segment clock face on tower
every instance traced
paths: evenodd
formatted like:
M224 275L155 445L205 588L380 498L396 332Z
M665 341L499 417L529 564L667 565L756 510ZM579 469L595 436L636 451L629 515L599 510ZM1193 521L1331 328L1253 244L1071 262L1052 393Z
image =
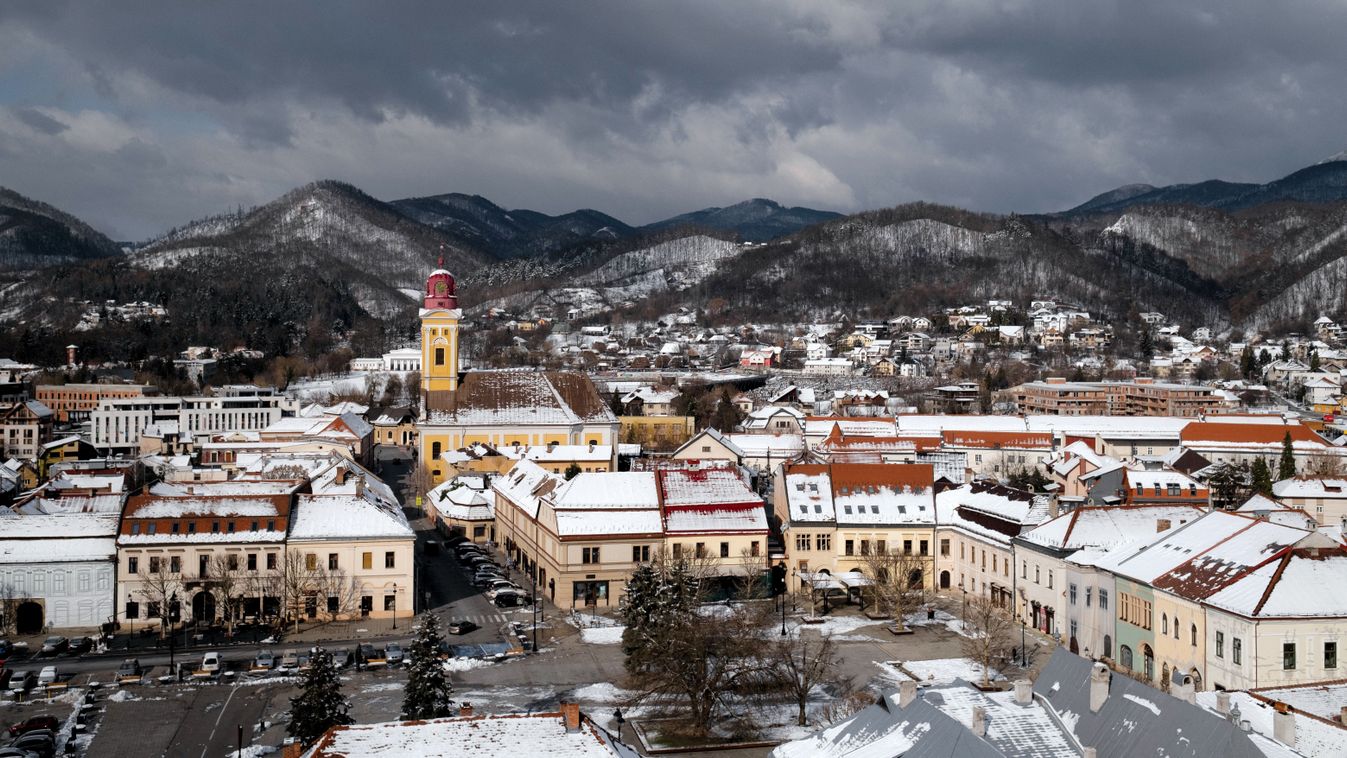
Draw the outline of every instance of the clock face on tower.
M446 294L447 290L447 283L443 280L441 280L436 282L434 287L436 295L442 296Z

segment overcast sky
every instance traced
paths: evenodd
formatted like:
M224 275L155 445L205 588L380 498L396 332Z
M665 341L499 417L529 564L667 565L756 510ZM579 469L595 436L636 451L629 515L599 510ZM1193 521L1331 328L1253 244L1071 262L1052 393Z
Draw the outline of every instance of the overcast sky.
M1347 2L1022 1L618 0L511 2L81 2L41 1L0 3L0 184L72 212L118 239L142 239L199 216L262 203L315 178L343 179L384 200L454 191L481 194L502 205L555 213L593 206L634 224L756 196L845 212L924 199L996 212L1060 210L1122 183L1273 179L1346 148Z

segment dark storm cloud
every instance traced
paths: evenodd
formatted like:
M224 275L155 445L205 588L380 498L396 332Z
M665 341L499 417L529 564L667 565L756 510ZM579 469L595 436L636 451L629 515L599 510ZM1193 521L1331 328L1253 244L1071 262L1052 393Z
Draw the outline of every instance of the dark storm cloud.
M1271 179L1346 146L1347 105L1340 96L1347 9L1342 3L1156 2L912 0L896 3L790 1L429 3L404 2L6 3L0 15L0 182L72 210L125 235L142 236L202 214L265 201L291 187L326 175L344 178L383 198L460 190L553 212L592 205L637 222L756 195L848 211L924 198L994 211L1058 209L1122 182Z

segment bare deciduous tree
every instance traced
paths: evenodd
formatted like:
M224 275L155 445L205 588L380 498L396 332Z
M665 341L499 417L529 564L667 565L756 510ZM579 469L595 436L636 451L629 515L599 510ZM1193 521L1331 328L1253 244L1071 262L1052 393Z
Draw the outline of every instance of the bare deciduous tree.
M834 670L839 661L835 644L829 635L814 637L799 630L796 636L783 639L771 644L769 656L770 676L773 683L797 705L797 722L799 726L807 726L807 706L810 693L818 686L835 680Z
M228 630L232 635L233 625L237 620L241 609L242 593L247 582L247 575L240 570L237 553L231 557L222 553L215 553L207 562L207 589L215 598L219 613L225 622Z
M173 571L169 555L157 556L153 555L148 558L148 570L136 593L150 606L149 610L151 614L158 612L160 624L160 636L166 636L169 620L170 602L184 591L180 571Z
M1305 475L1311 478L1338 478L1347 473L1343 457L1338 455L1315 455L1310 458L1305 470Z
M861 590L863 597L867 596L879 612L893 617L897 623L902 624L906 615L921 607L927 600L927 580L932 558L927 556L891 551L874 551L862 557L865 574L873 583Z
M1004 610L987 598L977 597L968 599L963 619L964 631L962 646L964 654L980 666L982 671L982 686L989 686L993 663L1005 657L1013 646L1013 632L1017 625L1014 619Z

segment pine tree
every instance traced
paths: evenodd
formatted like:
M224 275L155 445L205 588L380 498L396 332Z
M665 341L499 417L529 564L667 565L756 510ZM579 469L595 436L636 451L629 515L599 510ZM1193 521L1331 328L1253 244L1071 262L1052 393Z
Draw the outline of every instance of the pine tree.
M301 692L290 700L291 719L286 731L306 746L313 744L332 726L351 724L353 720L348 714L350 704L341 692L340 680L331 654L321 648L315 648L311 657L309 670L304 674L301 684Z
M1247 380L1251 380L1255 372L1257 364L1253 349L1251 345L1246 345L1241 353L1240 364L1241 375Z
M1253 462L1251 477L1252 489L1256 494L1270 495L1272 491L1272 482L1270 469L1265 461L1260 457Z
M425 719L449 716L453 705L451 682L438 656L442 638L435 615L426 613L416 627L416 637L410 646L411 665L402 708L402 718L407 719Z
M1277 479L1280 480L1290 479L1296 476L1296 465L1291 434L1288 430L1283 438L1282 449L1277 474Z

